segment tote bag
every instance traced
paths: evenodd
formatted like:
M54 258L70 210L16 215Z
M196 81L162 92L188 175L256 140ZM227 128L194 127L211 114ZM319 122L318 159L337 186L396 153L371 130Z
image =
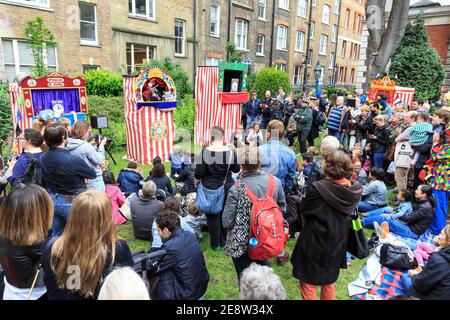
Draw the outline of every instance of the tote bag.
M364 234L363 227L361 221L357 212L356 212L350 217L349 234L347 247L347 251L358 259L362 259L366 258L369 254L369 248L367 240Z

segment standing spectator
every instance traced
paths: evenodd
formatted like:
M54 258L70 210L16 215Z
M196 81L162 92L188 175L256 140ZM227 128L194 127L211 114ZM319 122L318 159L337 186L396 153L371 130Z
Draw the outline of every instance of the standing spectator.
M286 128L288 126L289 122L290 119L295 112L296 107L296 103L293 100L293 99L292 95L291 95L287 97L286 101L285 112L284 111L285 115L283 122Z
M254 91L250 100L247 102L246 107L246 114L247 118L246 123L246 129L249 129L253 124L257 122L257 120L261 113L260 106L261 102L260 99L258 99L256 90Z
M211 130L211 145L203 149L200 156L200 163L196 164L195 177L197 184L201 182L205 188L212 190L217 190L223 185L226 199L229 190L235 182L232 178L232 173L237 173L241 170L237 162L237 158L233 150L223 145L222 141L224 133L224 128L215 125ZM210 243L213 250L218 250L225 245L226 230L222 227L222 213L216 214L211 214L207 213L208 229L210 236Z
M165 168L163 164L159 163L154 166L154 167L150 173L152 174L145 180L148 181L153 181L156 185L157 189L159 189L163 190L166 194L170 195L174 195L175 193L171 182L169 178L166 174Z
M429 134L427 139L425 143L419 146L414 146L413 149L415 152L415 159L416 161L413 167L414 169L414 178L413 189L415 189L420 185L421 181L419 175L426 163L430 158L431 151L433 144L433 135ZM425 113L420 113L423 114Z
M358 183L353 184L347 179L351 174L353 170L350 158L344 151L338 151L325 156L324 161L323 171L326 178L312 184L300 206L300 210L305 220L305 224L295 246L291 261L293 266L293 276L301 281L299 285L303 300L316 300L316 286L321 286L321 300L334 300L336 283L339 276L339 268L346 268L346 254L350 215L355 211L362 192L362 186Z
M386 186L383 181L384 175L384 170L380 168L374 167L369 174L370 181L363 189L362 195L366 199L359 202L358 207L358 212L366 212L387 206L388 194Z
M210 278L202 251L198 242L194 234L180 228L180 222L178 213L165 209L156 218L157 230L163 242L162 249L168 251L158 270L159 280L155 288L157 300L201 300L206 292L208 284Z
M222 219L224 228L228 229L228 234L225 249L225 254L232 257L236 272L239 280L243 270L250 266L253 261L259 264L266 265L268 261L255 261L250 259L247 251L249 234L251 227L251 223L252 203L246 192L246 185L259 198L264 197L268 191L269 179L273 179L275 185L274 189L273 198L283 212L286 213L286 204L284 192L280 181L276 178L260 171L260 156L257 148L250 148L243 151L243 160L241 164L242 172L242 176L239 186L235 185L230 189L225 206ZM288 256L284 258L286 262Z
M135 192L136 194L139 192L140 184L139 184L144 178L139 170L138 171L137 163L133 161L129 161L126 169L122 169L119 173L118 178L119 186L121 190L127 197Z
M91 144L87 142L90 132L90 126L85 120L78 120L72 128L72 138L69 138L69 142L67 148L71 155L80 157L86 164L88 166L94 169L96 173L96 178L89 181L87 185L87 189L96 189L104 192L105 186L103 181L101 165L103 167L105 160L105 147L107 139L106 137L100 142L99 140L98 150Z
M312 110L312 120L311 129L308 136L307 140L310 147L314 146L314 142L317 137L319 137L320 127L324 124L325 120L325 113L321 113L317 105L317 99L312 101L311 100L310 106Z
M148 241L152 241L152 225L156 216L164 207L164 203L156 199L156 190L157 188L154 182L150 180L144 183L143 189L139 192L139 197L132 200L130 208L132 218L133 232L136 239Z
M113 171L103 171L103 179L105 186L105 192L110 199L112 204L114 215L115 224L118 225L122 224L126 222L126 220L123 216L119 211L119 208L125 203L126 199L124 195L116 183Z
M270 122L271 118L272 103L271 92L266 90L264 100L261 101L260 108L262 109L261 114L262 115L261 126L262 129L266 129L269 122Z
M336 101L336 105L330 108L328 112L328 134L337 138L342 143L343 117L347 109L344 105L344 96L339 96Z
M319 100L319 106L318 106L320 111L325 113L327 112L327 108L329 104L328 97L327 93L325 91L321 96Z
M114 221L111 202L105 193L95 190L88 190L79 195L75 201L65 229L62 235L57 239L44 251L43 259L44 282L46 286L49 300L67 300L96 299L103 279L112 271L114 267L133 266L133 259L129 248L126 242L118 238ZM80 281L74 283L74 272L78 272Z
M368 137L370 140L370 149L372 153L373 157L373 163L375 167L382 169L384 168L384 162L386 154L387 148L390 146L388 125L386 122L386 116L380 115L374 118L375 129L373 134L369 134Z
M414 98L412 103L411 110L413 111L417 111L417 112L421 110L423 106L424 102L423 98L419 97L415 98Z
M181 147L178 145L174 145L173 147L173 151L170 155L171 169L170 177L174 179L175 178L180 174L182 170L183 156Z
M45 247L46 238L51 227L53 212L53 205L50 197L46 191L41 187L35 185L19 186L8 195L0 208L0 263L4 269L4 278L5 288L3 294L3 300L26 300L28 296L37 272L42 253ZM43 282L43 274L40 273L35 284L31 297L31 300L41 299L45 298L46 288Z
M302 102L302 107L294 114L294 118L297 122L297 127L298 139L300 146L300 152L303 153L307 151L307 147L306 145L309 134L311 129L313 117L313 112L309 104L309 99L305 98Z
M18 138L24 141L22 147L24 150L22 154L19 157L13 168L12 175L8 179L9 183L14 187L16 180L19 184L24 174L25 174L32 159L40 159L42 152L41 146L43 145L44 139L42 135L38 130L32 129L25 129L23 137Z
M294 109L294 113L290 116L287 127L286 138L288 141L289 148L290 147L292 147L294 143L295 138L298 136L297 129L297 122L294 118L294 114L300 110L300 106L296 104Z
M52 236L57 236L61 234L65 226L72 206L72 202L79 193L86 189L85 179L95 179L97 176L96 170L89 166L88 167L82 158L71 155L67 149L65 148L68 142L67 132L63 127L57 126L50 126L45 129L44 138L47 145L50 149L40 157L40 162L43 173L43 182L47 187L54 204L54 213L52 229Z
M359 147L364 148L366 144L368 136L368 132L372 130L372 119L370 115L370 108L365 105L360 108L360 115L355 118L350 120L351 124L353 124L355 128L355 139L356 137L355 145Z
M259 151L261 159L261 170L266 173L276 176L281 182L286 193L290 193L294 184L296 163L296 155L292 150L281 142L284 135L284 124L280 121L274 120L269 123L267 130L267 143L259 147Z
M387 103L388 97L385 93L382 93L378 95L378 102L381 113L385 115L389 118L391 117L392 113L392 109L388 102Z
M440 109L435 111L432 117L432 119L433 131L439 133L446 130L447 127L450 121L450 112L446 110L442 109Z
M410 133L410 143L413 150L421 146L426 143L430 136L433 132L433 127L431 123L429 123L430 118L428 114L424 112L420 112L418 116L417 121L412 127ZM414 167L418 159L419 153L415 151L413 159L411 163Z
M274 273L272 269L266 266L263 266L253 263L243 271L240 283L240 296L241 300L286 300L286 293L280 278Z
M252 146L258 146L262 144L263 142L263 135L261 130L260 129L260 125L256 123L254 124L253 124L252 128L247 136L246 140L249 145Z

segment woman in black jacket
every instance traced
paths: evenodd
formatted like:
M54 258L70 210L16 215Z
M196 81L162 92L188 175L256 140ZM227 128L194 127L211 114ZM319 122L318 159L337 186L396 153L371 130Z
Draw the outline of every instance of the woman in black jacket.
M0 208L0 263L4 269L5 277L5 289L3 295L3 300L27 300L33 281L36 277L37 271L45 245L47 236L51 227L54 206L51 199L47 192L41 187L35 185L19 186L5 198L3 205ZM32 292L31 299L33 300L45 298L46 289L43 280L43 274L39 273L35 286Z
M291 260L293 267L293 276L299 280L301 293L303 300L316 300L316 286L321 286L321 300L335 300L335 283L339 276L340 268L346 268L346 255L350 216L355 210L361 197L363 188L358 182L352 183L348 179L352 172L352 166L350 158L344 151L338 151L325 157L323 171L326 178L322 180L314 182L308 190L305 198L302 202L299 210L302 214L304 219L304 227L296 243Z
M385 116L381 115L374 118L374 122L375 126L373 134L369 134L368 137L370 140L370 148L372 153L373 159L373 165L379 168L384 169L384 161L387 150L390 145L390 136L389 138L390 133L388 128L388 124L386 124L386 120Z
M169 178L166 174L165 168L163 164L161 163L157 163L152 170L151 169L150 176L144 181L148 181L150 180L154 182L157 187L157 189L161 189L165 191L168 195L174 195L176 192L173 188L172 184Z
M361 107L361 114L354 119L350 120L354 126L356 131L355 134L356 141L355 145L362 148L365 148L368 136L368 134L372 129L372 118L370 114L370 110L369 107L365 105Z

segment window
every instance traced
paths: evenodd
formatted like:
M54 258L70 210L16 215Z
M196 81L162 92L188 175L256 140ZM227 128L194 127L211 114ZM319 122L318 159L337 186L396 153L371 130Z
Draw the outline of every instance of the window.
M215 5L211 6L211 15L210 20L211 18L210 25L210 33L212 36L219 37L220 35L220 7L218 6L213 6Z
M259 0L258 9L258 18L264 20L266 19L266 0Z
M354 83L355 77L355 69L353 68L351 69L350 78L350 83Z
M181 20L175 20L175 55L180 56L185 56L185 21Z
M301 17L306 18L307 6L307 0L298 0L298 11L297 13L299 17Z
M330 41L335 42L337 41L337 25L333 25L332 34L332 40Z
M32 69L35 65L34 57L30 48L28 48L27 42L14 39L2 39L4 67L7 81L14 81L17 73L22 72L29 74L31 74ZM57 71L57 53L56 48L47 48L44 52L44 64L50 72Z
M294 74L293 83L294 87L300 87L301 83L300 81L301 79L301 65L298 65L294 66Z
M126 46L127 71L128 74L140 69L139 68L143 65L155 58L156 47L143 45L139 44L133 44L127 43Z
M281 63L277 63L276 65L275 63L275 69L282 71L286 71L286 64Z
M321 35L320 40L320 45L319 54L322 55L326 55L328 40L328 36L326 35Z
M14 2L20 4L32 5L42 7L49 7L49 1L47 0L7 0L10 2Z
M240 19L236 19L236 27L235 38L236 48L239 50L247 50L247 42L248 26L248 22L244 20Z
M346 29L347 31L349 22L350 11L351 10L347 9L346 10L344 18L344 29Z
M323 85L324 75L325 77L325 67L321 66L321 71L319 79L319 85Z
M333 51L330 55L330 58L329 69L333 69L334 64L335 54Z
M334 3L334 13L337 15L339 15L339 12L340 0L335 0Z
M310 39L314 39L315 26L315 22L311 22L310 33Z
M278 26L277 39L276 49L279 50L287 50L287 38L288 28L284 26L280 25Z
M263 35L257 35L256 55L260 56L264 56L264 48L265 36Z
M89 3L79 2L80 16L80 33L81 43L93 45L97 45L97 33L96 10L96 5L95 5Z
M315 7L317 7L317 3L316 0L312 0L312 5Z
M329 24L330 20L330 9L331 9L329 5L324 4L323 7L322 23Z
M297 31L296 36L296 40L295 51L298 52L304 52L304 48L305 34L304 32Z
M156 18L156 11L155 4L156 0L129 0L129 13L130 15L149 19L153 19L152 20Z
M207 58L206 61L206 66L218 66L220 61L222 61L222 59L216 58Z
M100 66L98 65L93 65L83 64L82 66L82 70L83 74L88 71L95 70L100 70Z
M357 20L359 17L359 16L356 12L354 13L353 26L352 30L355 31L356 31L357 21Z
M289 0L279 0L279 8L286 10L289 10Z
M309 65L311 65L313 53L313 49L309 49L308 52L306 60L306 63Z
M346 40L343 40L342 45L341 53L341 57L345 58L346 54L346 50L347 42Z

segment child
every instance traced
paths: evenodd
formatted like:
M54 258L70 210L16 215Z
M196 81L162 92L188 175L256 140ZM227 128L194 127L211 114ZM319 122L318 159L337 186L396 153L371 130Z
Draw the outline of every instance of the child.
M141 172L137 169L137 163L133 161L130 161L126 169L122 169L119 174L118 179L120 189L127 197L133 193L138 193L140 188L140 181L144 179Z
M321 175L322 173L322 165L323 159L320 155L318 150L315 146L311 146L307 148L307 153L311 154L313 157L313 162L316 168L319 172Z
M361 161L355 158L351 160L353 161L352 162L354 167L354 169L353 173L351 177L351 181L355 182L355 181L359 182L362 186L365 186L367 183L367 175L366 171L362 169L362 165Z
M187 213L188 213L185 218L185 222L190 226L199 241L202 237L202 231L201 233L203 227L207 226L207 223L205 215L201 213L198 209L195 204L195 196L193 195L192 197L188 197L187 202Z
M182 170L183 154L181 153L182 149L179 145L174 145L173 147L173 151L170 155L171 168L171 172L170 176L174 179L178 177Z
M119 208L125 203L126 199L124 195L118 186L115 181L114 173L111 171L104 171L102 174L105 187L105 192L111 200L113 209L115 224L118 225L125 223L126 219L119 213Z
M358 212L366 212L380 208L386 206L387 202L387 190L386 186L383 181L384 174L384 170L381 168L374 167L369 174L369 182L366 186L365 184L362 194L365 198L365 200L361 201L358 206Z
M195 193L196 192L195 181L195 166L194 162L195 158L195 154L191 154L193 155L190 155L191 159L189 165L185 167L181 173L180 173L179 177L175 179L177 188L178 190L182 196L186 196L191 193Z
M410 135L410 143L412 148L419 147L425 143L426 143L429 138L429 133L433 133L433 127L431 123L429 123L429 114L424 112L420 112L418 116L417 121L411 128ZM414 152L413 159L411 163L412 166L415 166L419 156L419 152Z
M191 152L188 150L187 149L184 153L184 156L182 164L182 171L186 168L191 164Z
M383 208L377 209L370 211L365 214L361 214L365 217L362 222L364 227L373 228L374 222L382 223L384 216L393 219L398 219L404 216L412 213L412 208L411 201L412 197L411 192L404 190L398 192L397 197L399 204L396 210L388 206Z
M260 125L256 123L257 124L254 124L248 135L246 140L250 146L258 146L263 143L263 135L261 130L260 129Z
M300 180L300 187L304 192L303 191L304 195L308 189L311 185L314 182L320 179L320 174L313 161L313 157L310 153L306 152L302 154L302 165L303 169L300 175L299 182Z

